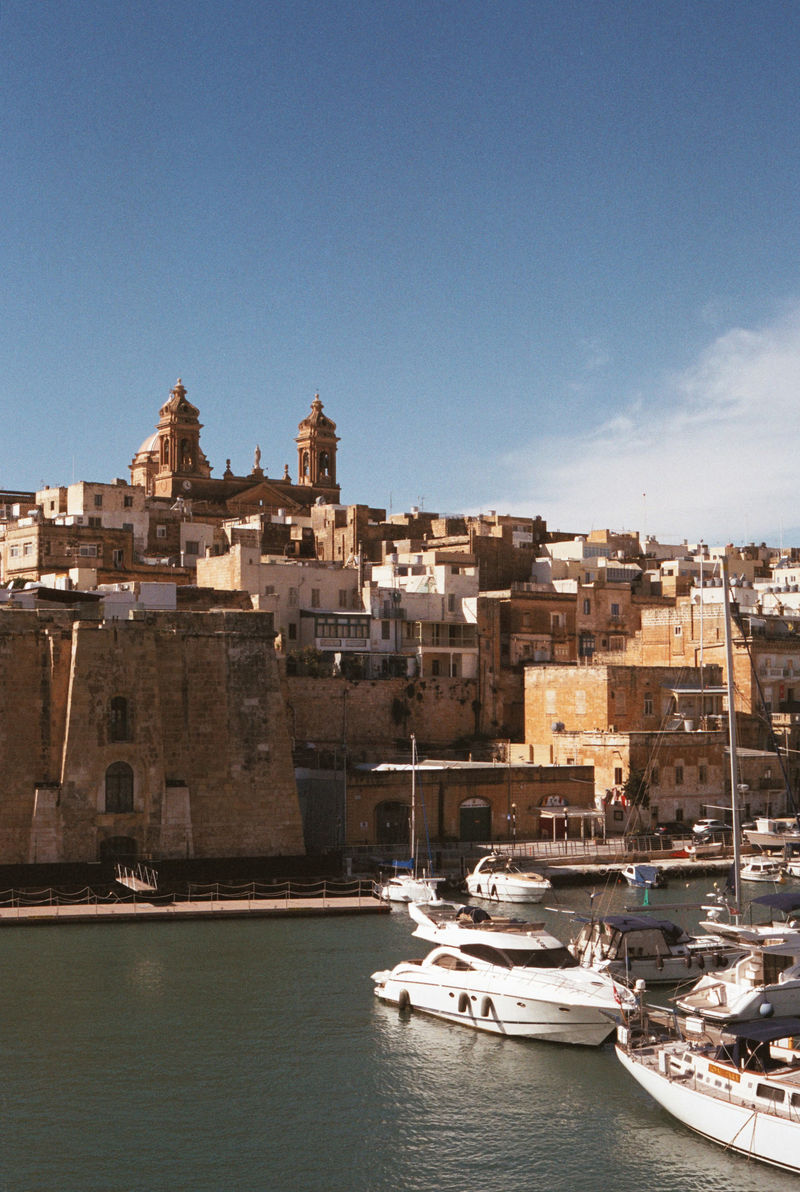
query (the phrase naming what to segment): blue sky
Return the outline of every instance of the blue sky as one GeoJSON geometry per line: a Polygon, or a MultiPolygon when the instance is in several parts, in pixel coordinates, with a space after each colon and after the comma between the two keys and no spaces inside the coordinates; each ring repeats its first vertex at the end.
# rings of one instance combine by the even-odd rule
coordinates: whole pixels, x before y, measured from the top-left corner
{"type": "Polygon", "coordinates": [[[448,2],[184,0],[2,0],[0,7],[0,293],[1,487],[18,488],[127,476],[127,466],[179,374],[202,415],[202,445],[215,471],[249,472],[257,442],[268,474],[295,467],[294,435],[317,390],[339,429],[342,500],[402,510],[418,504],[443,512],[488,510],[545,516],[552,529],[642,529],[668,539],[800,541],[795,459],[800,407],[799,173],[800,5],[773,0],[448,2]]]}

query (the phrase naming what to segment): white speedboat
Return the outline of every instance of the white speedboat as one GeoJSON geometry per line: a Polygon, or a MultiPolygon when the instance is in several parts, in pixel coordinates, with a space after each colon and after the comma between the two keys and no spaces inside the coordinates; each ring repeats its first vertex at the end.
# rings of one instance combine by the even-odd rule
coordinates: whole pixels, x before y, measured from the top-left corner
{"type": "Polygon", "coordinates": [[[784,880],[783,863],[780,859],[764,856],[752,856],[743,864],[740,869],[742,880],[755,882],[760,881],[774,883],[779,883],[784,880]]]}
{"type": "Polygon", "coordinates": [[[721,1023],[749,1020],[759,1017],[800,1015],[800,934],[750,944],[746,951],[725,970],[713,970],[704,974],[689,991],[675,998],[676,1005],[687,1013],[699,1015],[706,1021],[721,1023]]]}
{"type": "Polygon", "coordinates": [[[681,1123],[725,1148],[793,1172],[800,1172],[800,1055],[792,1045],[800,1033],[800,1019],[773,1019],[738,1024],[726,1031],[716,1043],[702,1032],[702,1025],[687,1019],[680,1031],[661,1035],[646,1024],[621,1025],[618,1029],[616,1053],[623,1066],[652,1097],[681,1123]],[[689,1033],[698,1026],[701,1033],[689,1033]]]}
{"type": "Polygon", "coordinates": [[[593,918],[583,924],[569,948],[583,966],[606,972],[615,979],[631,985],[641,979],[649,986],[655,984],[674,984],[694,979],[708,968],[723,969],[743,954],[744,945],[738,945],[717,935],[691,935],[672,921],[641,914],[614,914],[593,918]]]}
{"type": "Polygon", "coordinates": [[[376,996],[403,1009],[412,1008],[470,1028],[514,1037],[597,1046],[613,1032],[622,1004],[632,1009],[636,1004],[629,990],[617,986],[609,976],[582,969],[564,945],[541,925],[489,916],[484,910],[447,905],[437,908],[410,905],[409,912],[418,924],[416,935],[439,944],[424,959],[404,961],[389,970],[373,973],[376,996]]]}
{"type": "Polygon", "coordinates": [[[407,873],[399,873],[389,878],[380,888],[380,896],[382,900],[399,903],[432,903],[440,901],[439,886],[445,879],[440,877],[418,876],[412,872],[407,873]]]}
{"type": "Polygon", "coordinates": [[[471,896],[491,899],[499,901],[534,903],[541,902],[546,892],[552,889],[550,881],[541,874],[521,869],[511,858],[495,854],[490,854],[480,860],[466,879],[467,890],[471,896]]]}
{"type": "Polygon", "coordinates": [[[660,867],[651,864],[635,863],[623,867],[622,875],[630,886],[638,888],[656,888],[663,887],[666,883],[664,872],[660,867]]]}

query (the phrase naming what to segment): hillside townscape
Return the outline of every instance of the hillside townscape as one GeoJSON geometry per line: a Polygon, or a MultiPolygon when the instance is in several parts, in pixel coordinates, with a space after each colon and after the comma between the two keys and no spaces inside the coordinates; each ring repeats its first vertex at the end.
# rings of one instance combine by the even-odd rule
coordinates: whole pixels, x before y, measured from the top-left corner
{"type": "Polygon", "coordinates": [[[726,557],[735,593],[734,675],[742,817],[790,812],[800,723],[800,561],[797,551],[761,544],[667,543],[609,530],[552,532],[541,518],[502,512],[448,515],[413,508],[400,514],[344,500],[337,471],[337,428],[317,394],[297,427],[295,470],[269,477],[256,446],[250,471],[215,474],[201,447],[199,411],[179,378],[123,478],[0,493],[0,690],[2,694],[0,864],[89,863],[111,858],[289,857],[407,850],[411,740],[416,739],[426,788],[427,834],[436,845],[640,832],[717,815],[730,805],[721,560],[726,557]]]}

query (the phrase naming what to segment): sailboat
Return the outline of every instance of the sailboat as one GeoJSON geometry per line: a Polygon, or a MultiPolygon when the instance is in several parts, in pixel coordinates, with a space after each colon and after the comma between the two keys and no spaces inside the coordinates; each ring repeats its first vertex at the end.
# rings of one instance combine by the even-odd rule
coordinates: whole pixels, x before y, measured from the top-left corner
{"type": "Polygon", "coordinates": [[[431,876],[425,870],[419,875],[417,871],[416,783],[417,755],[415,734],[411,734],[412,756],[411,775],[410,851],[412,855],[408,861],[394,861],[395,874],[381,887],[380,896],[383,901],[403,903],[439,903],[440,899],[438,888],[445,878],[431,876]]]}

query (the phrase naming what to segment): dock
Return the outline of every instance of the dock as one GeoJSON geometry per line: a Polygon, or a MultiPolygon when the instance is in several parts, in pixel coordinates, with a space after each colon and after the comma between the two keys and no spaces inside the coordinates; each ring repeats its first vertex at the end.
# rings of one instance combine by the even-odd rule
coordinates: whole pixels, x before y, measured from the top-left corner
{"type": "Polygon", "coordinates": [[[47,903],[36,905],[0,905],[0,927],[62,923],[131,922],[169,922],[216,919],[273,918],[389,914],[390,906],[369,894],[348,897],[270,898],[180,900],[161,904],[142,900],[119,901],[115,902],[47,903]]]}

